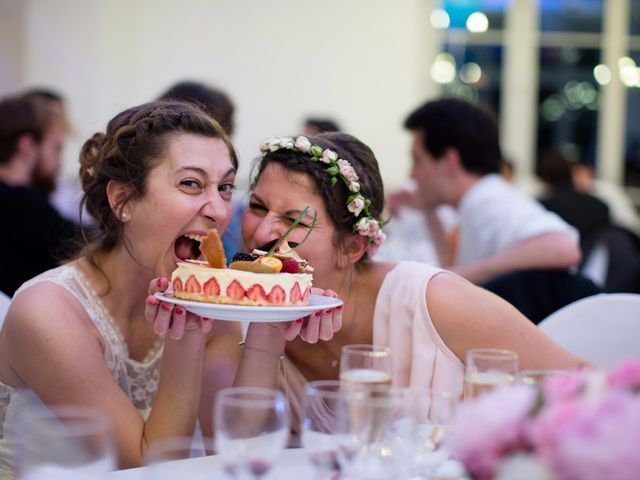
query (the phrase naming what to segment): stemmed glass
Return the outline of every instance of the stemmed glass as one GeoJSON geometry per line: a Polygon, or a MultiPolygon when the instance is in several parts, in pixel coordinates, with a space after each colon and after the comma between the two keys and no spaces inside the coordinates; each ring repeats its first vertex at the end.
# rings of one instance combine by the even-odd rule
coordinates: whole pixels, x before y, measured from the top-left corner
{"type": "Polygon", "coordinates": [[[509,350],[495,349],[490,349],[472,349],[467,351],[465,369],[464,396],[466,400],[472,399],[497,387],[508,384],[513,383],[518,372],[518,357],[517,353],[509,350]]]}
{"type": "Polygon", "coordinates": [[[144,456],[144,462],[149,468],[149,480],[171,480],[185,476],[193,480],[204,480],[210,478],[211,474],[209,470],[204,468],[200,462],[177,462],[177,460],[198,458],[207,456],[209,452],[213,452],[213,439],[205,438],[195,442],[193,436],[180,436],[178,437],[169,437],[155,442],[149,446],[144,456]]]}
{"type": "Polygon", "coordinates": [[[351,385],[361,385],[369,387],[390,387],[392,379],[392,362],[391,351],[389,347],[364,344],[358,344],[354,345],[347,345],[342,348],[340,364],[340,380],[344,383],[346,389],[351,385]]]}
{"type": "Polygon", "coordinates": [[[15,454],[14,461],[18,479],[53,479],[60,480],[82,478],[90,478],[97,479],[105,477],[107,473],[115,469],[117,464],[114,435],[110,421],[103,413],[87,407],[71,406],[59,406],[51,408],[42,408],[22,417],[16,425],[15,437],[15,454]]]}
{"type": "Polygon", "coordinates": [[[222,459],[226,472],[235,478],[260,478],[267,473],[285,446],[289,436],[289,421],[285,398],[281,391],[255,387],[231,387],[220,391],[217,396],[215,410],[216,447],[222,459]]]}
{"type": "Polygon", "coordinates": [[[302,426],[302,444],[308,453],[312,462],[320,473],[322,478],[332,479],[339,475],[340,471],[347,468],[354,454],[362,447],[365,442],[369,427],[363,402],[368,396],[368,390],[364,387],[352,386],[349,390],[345,390],[342,383],[338,381],[327,380],[310,382],[305,385],[305,394],[303,411],[304,415],[302,426]]]}

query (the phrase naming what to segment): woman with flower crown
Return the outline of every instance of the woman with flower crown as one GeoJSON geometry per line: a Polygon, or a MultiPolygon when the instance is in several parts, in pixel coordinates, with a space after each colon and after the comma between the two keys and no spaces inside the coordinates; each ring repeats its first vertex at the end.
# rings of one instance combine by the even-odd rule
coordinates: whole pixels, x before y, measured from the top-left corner
{"type": "MultiPolygon", "coordinates": [[[[248,208],[243,220],[243,235],[247,251],[260,247],[280,237],[304,208],[309,205],[317,214],[315,225],[306,240],[296,250],[314,266],[314,286],[334,290],[345,303],[341,316],[316,315],[308,320],[318,334],[309,334],[287,343],[274,325],[252,324],[249,329],[236,384],[278,385],[287,391],[294,414],[298,414],[303,384],[307,381],[338,378],[341,347],[348,344],[377,344],[390,346],[393,353],[393,384],[400,386],[431,387],[461,396],[463,388],[463,360],[467,349],[485,347],[509,349],[518,352],[521,368],[577,368],[584,362],[558,347],[512,306],[494,295],[453,274],[427,264],[415,262],[390,263],[376,262],[370,258],[385,239],[381,217],[383,209],[383,186],[374,152],[353,136],[341,133],[325,133],[316,137],[276,138],[263,143],[261,158],[257,164],[248,208]]],[[[290,244],[300,242],[313,224],[308,217],[287,236],[290,244]]]]}

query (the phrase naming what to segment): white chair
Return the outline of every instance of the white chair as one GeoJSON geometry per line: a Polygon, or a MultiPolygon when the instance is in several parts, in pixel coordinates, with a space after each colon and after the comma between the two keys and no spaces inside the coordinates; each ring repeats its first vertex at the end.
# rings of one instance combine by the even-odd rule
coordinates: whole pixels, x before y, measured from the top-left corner
{"type": "Polygon", "coordinates": [[[640,294],[600,294],[579,300],[566,306],[547,317],[538,325],[540,329],[557,343],[568,351],[601,368],[610,368],[621,359],[635,357],[640,359],[640,294]]]}

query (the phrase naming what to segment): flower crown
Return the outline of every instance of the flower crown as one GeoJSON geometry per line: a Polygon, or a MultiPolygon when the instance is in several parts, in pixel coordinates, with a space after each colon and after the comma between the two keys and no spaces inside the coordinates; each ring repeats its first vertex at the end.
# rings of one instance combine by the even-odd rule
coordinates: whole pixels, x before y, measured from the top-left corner
{"type": "Polygon", "coordinates": [[[371,215],[369,211],[370,200],[360,193],[361,187],[358,176],[353,167],[347,160],[341,159],[335,151],[312,144],[309,139],[303,136],[295,137],[275,137],[262,142],[261,149],[263,156],[268,153],[283,149],[297,151],[309,155],[312,161],[319,161],[328,165],[324,170],[331,178],[331,185],[335,186],[339,179],[344,182],[351,194],[347,201],[347,208],[357,220],[353,226],[353,231],[367,238],[369,243],[367,250],[368,255],[372,257],[385,240],[386,236],[382,229],[382,222],[371,215]]]}

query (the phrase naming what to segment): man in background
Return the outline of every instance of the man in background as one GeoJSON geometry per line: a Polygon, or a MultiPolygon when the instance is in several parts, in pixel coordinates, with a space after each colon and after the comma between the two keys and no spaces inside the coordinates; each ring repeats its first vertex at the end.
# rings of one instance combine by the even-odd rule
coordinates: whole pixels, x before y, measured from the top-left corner
{"type": "Polygon", "coordinates": [[[80,231],[75,224],[61,217],[42,194],[31,187],[34,171],[40,159],[52,145],[44,142],[46,130],[46,107],[37,101],[18,97],[10,97],[0,100],[0,202],[3,219],[3,234],[0,239],[0,290],[11,296],[22,283],[42,272],[55,267],[58,263],[71,255],[77,244],[73,241],[79,239],[80,231]]]}

